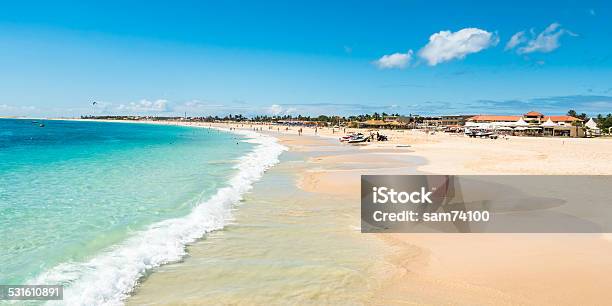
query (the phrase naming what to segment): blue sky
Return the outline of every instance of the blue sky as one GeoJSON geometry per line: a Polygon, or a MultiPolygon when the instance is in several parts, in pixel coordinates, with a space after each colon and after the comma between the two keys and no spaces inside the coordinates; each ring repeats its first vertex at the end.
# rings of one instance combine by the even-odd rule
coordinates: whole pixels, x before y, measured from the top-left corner
{"type": "Polygon", "coordinates": [[[612,5],[604,1],[532,1],[497,3],[490,1],[373,1],[313,1],[294,3],[283,1],[200,1],[144,2],[26,1],[3,3],[0,9],[0,115],[71,116],[86,114],[183,114],[193,115],[256,114],[351,114],[381,111],[405,114],[518,113],[535,110],[550,114],[563,114],[570,108],[591,114],[612,112],[612,5]]]}

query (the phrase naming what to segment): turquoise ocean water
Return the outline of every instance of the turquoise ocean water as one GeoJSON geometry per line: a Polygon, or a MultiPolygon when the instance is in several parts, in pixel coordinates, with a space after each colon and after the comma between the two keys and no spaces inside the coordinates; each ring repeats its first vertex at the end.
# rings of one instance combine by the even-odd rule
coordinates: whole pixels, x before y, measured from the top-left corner
{"type": "MultiPolygon", "coordinates": [[[[269,166],[273,164],[281,150],[279,146],[245,160],[245,155],[258,147],[275,145],[271,140],[249,141],[249,135],[238,135],[206,128],[120,123],[59,121],[44,121],[45,128],[29,120],[0,119],[0,284],[45,283],[60,283],[66,286],[91,290],[91,301],[120,301],[133,287],[137,279],[150,268],[181,257],[185,244],[209,230],[223,226],[219,218],[228,219],[228,203],[240,199],[229,192],[242,193],[269,166]],[[92,289],[88,281],[104,287],[105,280],[111,288],[92,289]],[[202,223],[216,223],[209,228],[200,228],[202,223]],[[237,190],[227,189],[238,184],[237,190]]],[[[75,304],[88,304],[87,299],[77,300],[75,304]]]]}

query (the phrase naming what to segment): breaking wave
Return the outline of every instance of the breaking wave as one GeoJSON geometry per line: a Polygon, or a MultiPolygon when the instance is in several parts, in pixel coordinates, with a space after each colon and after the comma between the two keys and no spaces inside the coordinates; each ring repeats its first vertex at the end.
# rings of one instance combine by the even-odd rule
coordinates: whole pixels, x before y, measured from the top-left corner
{"type": "Polygon", "coordinates": [[[64,286],[64,300],[59,302],[63,305],[122,305],[137,284],[139,279],[149,270],[164,264],[178,261],[186,255],[185,247],[209,232],[222,229],[232,218],[231,209],[262,175],[268,169],[279,162],[278,157],[286,148],[278,143],[275,138],[249,131],[230,131],[246,137],[245,142],[257,144],[253,150],[241,158],[236,166],[238,172],[229,182],[228,186],[220,189],[209,199],[199,204],[186,216],[167,220],[153,224],[143,231],[138,233],[119,244],[92,258],[86,262],[69,262],[63,263],[43,273],[29,283],[33,284],[60,284],[64,286]]]}

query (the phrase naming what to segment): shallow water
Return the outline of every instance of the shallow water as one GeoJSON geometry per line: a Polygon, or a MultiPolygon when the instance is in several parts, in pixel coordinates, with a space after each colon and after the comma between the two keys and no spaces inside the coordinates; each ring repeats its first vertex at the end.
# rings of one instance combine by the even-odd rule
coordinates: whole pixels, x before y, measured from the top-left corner
{"type": "MultiPolygon", "coordinates": [[[[215,232],[188,247],[189,256],[179,263],[162,266],[149,275],[127,301],[129,305],[156,304],[362,304],[371,299],[371,294],[378,288],[385,270],[384,258],[390,249],[374,236],[360,233],[358,197],[354,200],[305,192],[295,187],[296,173],[309,166],[305,161],[321,153],[305,152],[287,152],[282,155],[280,164],[269,170],[266,174],[254,187],[235,212],[235,222],[221,231],[215,232]]],[[[336,147],[336,154],[348,152],[352,149],[336,147]]],[[[323,154],[331,154],[329,149],[323,154]]]]}
{"type": "MultiPolygon", "coordinates": [[[[116,301],[124,292],[129,291],[140,274],[155,266],[182,256],[183,245],[206,231],[222,227],[229,216],[230,207],[276,158],[280,151],[275,147],[245,160],[246,154],[263,145],[259,142],[244,141],[245,137],[210,129],[140,124],[62,121],[45,121],[44,129],[28,120],[0,120],[0,236],[2,240],[0,251],[0,284],[34,283],[39,284],[63,284],[67,289],[78,288],[79,293],[99,303],[116,301]],[[225,186],[234,188],[219,194],[225,186]]],[[[68,291],[64,295],[74,304],[88,304],[83,300],[68,291]]]]}

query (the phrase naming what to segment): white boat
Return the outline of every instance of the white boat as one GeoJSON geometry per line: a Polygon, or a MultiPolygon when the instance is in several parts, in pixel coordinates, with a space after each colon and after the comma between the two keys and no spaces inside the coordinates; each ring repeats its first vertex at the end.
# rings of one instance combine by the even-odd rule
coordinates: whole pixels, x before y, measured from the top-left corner
{"type": "Polygon", "coordinates": [[[477,137],[485,138],[493,134],[491,131],[483,130],[480,131],[475,134],[476,138],[477,137]]]}
{"type": "Polygon", "coordinates": [[[362,134],[359,134],[352,137],[348,140],[348,143],[359,143],[369,141],[369,137],[367,137],[362,134]]]}
{"type": "Polygon", "coordinates": [[[340,137],[339,140],[341,142],[347,142],[355,135],[347,135],[340,137]]]}
{"type": "Polygon", "coordinates": [[[350,139],[361,135],[362,136],[364,135],[361,133],[350,133],[352,134],[345,135],[339,138],[339,141],[342,142],[348,142],[350,139]]]}

